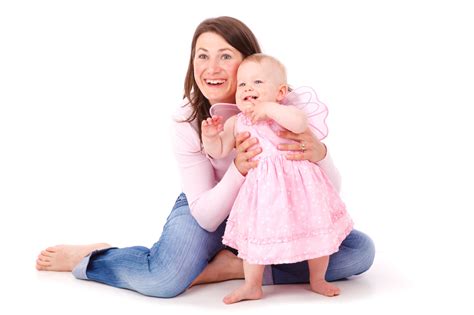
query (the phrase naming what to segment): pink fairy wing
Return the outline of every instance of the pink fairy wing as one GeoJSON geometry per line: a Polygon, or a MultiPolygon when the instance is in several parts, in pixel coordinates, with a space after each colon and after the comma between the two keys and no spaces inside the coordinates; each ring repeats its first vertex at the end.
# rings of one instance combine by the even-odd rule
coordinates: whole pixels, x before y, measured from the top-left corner
{"type": "Polygon", "coordinates": [[[309,126],[312,132],[321,140],[327,136],[328,132],[328,128],[325,120],[328,114],[328,109],[326,105],[319,100],[315,91],[310,87],[300,87],[290,91],[282,102],[282,104],[291,105],[295,106],[300,109],[307,113],[308,121],[309,126]]]}
{"type": "Polygon", "coordinates": [[[212,105],[210,109],[210,112],[211,116],[222,116],[224,122],[229,118],[234,115],[238,114],[240,111],[237,106],[236,104],[224,103],[217,103],[213,105],[212,105]]]}

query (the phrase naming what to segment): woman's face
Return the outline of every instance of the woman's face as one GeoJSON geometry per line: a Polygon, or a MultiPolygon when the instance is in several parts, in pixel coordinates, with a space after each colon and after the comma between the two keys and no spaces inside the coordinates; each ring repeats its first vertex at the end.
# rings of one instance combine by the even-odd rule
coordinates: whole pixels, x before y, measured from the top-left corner
{"type": "Polygon", "coordinates": [[[242,54],[236,49],[226,42],[224,38],[217,34],[211,32],[207,32],[200,35],[196,41],[195,54],[193,62],[194,70],[194,77],[199,88],[203,94],[209,101],[211,105],[217,103],[235,103],[235,95],[237,84],[236,78],[238,68],[243,59],[242,54]]]}

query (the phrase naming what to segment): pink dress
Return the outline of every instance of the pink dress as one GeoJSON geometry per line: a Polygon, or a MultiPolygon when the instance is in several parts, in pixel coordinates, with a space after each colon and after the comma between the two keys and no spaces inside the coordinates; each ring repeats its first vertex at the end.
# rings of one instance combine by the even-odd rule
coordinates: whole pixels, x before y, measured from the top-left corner
{"type": "MultiPolygon", "coordinates": [[[[337,252],[342,241],[351,232],[353,224],[337,192],[322,169],[316,164],[306,161],[292,161],[285,158],[286,151],[277,150],[277,144],[289,142],[277,136],[276,131],[283,129],[272,121],[264,121],[253,124],[240,112],[236,119],[235,132],[249,131],[252,136],[257,138],[263,150],[257,157],[259,161],[258,167],[249,171],[235,201],[227,222],[223,243],[238,250],[238,256],[252,264],[272,264],[293,263],[328,255],[337,252]]],[[[327,135],[327,128],[324,121],[327,115],[327,107],[318,100],[313,90],[309,88],[299,88],[290,93],[284,103],[294,105],[306,111],[313,133],[322,139],[327,135]]]]}

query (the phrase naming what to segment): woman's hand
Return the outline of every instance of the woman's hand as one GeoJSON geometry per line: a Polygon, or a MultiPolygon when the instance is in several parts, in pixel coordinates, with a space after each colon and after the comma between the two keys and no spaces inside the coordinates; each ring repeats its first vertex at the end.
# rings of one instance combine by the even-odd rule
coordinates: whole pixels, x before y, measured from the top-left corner
{"type": "Polygon", "coordinates": [[[279,137],[283,138],[297,141],[297,143],[292,143],[282,144],[278,145],[278,149],[284,151],[295,151],[286,155],[286,158],[290,160],[307,160],[311,162],[316,163],[324,159],[327,153],[327,149],[325,145],[315,136],[313,134],[309,128],[306,131],[300,134],[296,134],[290,131],[285,130],[278,133],[279,137]]]}
{"type": "Polygon", "coordinates": [[[237,153],[236,157],[234,161],[236,167],[243,176],[246,176],[249,170],[258,166],[258,160],[249,160],[258,155],[262,151],[261,147],[257,146],[250,150],[248,149],[259,142],[256,138],[250,138],[250,132],[244,132],[237,134],[236,139],[236,149],[237,153]]]}

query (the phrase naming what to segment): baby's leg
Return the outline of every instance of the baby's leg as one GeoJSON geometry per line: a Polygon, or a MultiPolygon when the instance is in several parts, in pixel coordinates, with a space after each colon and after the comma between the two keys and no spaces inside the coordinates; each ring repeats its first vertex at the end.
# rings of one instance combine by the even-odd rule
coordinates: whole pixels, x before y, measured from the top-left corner
{"type": "Polygon", "coordinates": [[[252,300],[261,299],[263,295],[262,287],[263,273],[265,265],[250,264],[244,260],[243,265],[244,267],[245,283],[240,287],[227,296],[223,300],[225,304],[230,304],[238,302],[244,300],[252,300]]]}
{"type": "Polygon", "coordinates": [[[329,260],[329,256],[324,256],[314,259],[308,260],[308,263],[310,275],[310,286],[313,291],[320,294],[331,297],[336,296],[340,294],[340,289],[332,284],[326,282],[325,277],[326,272],[329,260]]]}

